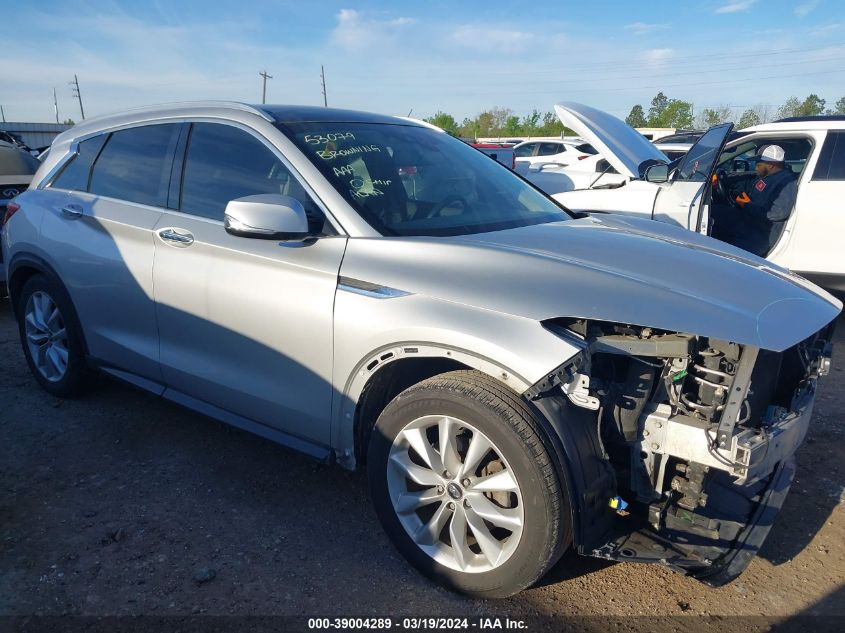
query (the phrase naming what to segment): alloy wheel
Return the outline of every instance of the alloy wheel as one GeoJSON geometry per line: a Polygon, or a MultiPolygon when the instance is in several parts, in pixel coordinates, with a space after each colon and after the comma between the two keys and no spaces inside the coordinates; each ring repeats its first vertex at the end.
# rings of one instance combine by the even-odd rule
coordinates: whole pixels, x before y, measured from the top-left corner
{"type": "Polygon", "coordinates": [[[58,382],[64,377],[67,371],[69,352],[67,331],[63,317],[57,305],[47,293],[39,290],[33,293],[28,299],[24,314],[24,323],[27,346],[34,365],[40,374],[49,382],[58,382]]]}
{"type": "Polygon", "coordinates": [[[523,531],[524,515],[521,491],[514,473],[500,451],[488,437],[469,423],[450,416],[430,415],[413,420],[398,433],[391,446],[387,469],[388,490],[393,507],[401,524],[417,546],[439,563],[458,571],[472,573],[487,572],[504,564],[516,549],[523,531]]]}

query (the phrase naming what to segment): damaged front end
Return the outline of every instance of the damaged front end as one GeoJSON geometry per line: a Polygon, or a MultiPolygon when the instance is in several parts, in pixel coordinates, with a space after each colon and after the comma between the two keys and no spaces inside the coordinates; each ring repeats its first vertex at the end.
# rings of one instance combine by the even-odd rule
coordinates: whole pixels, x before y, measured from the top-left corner
{"type": "Polygon", "coordinates": [[[568,473],[576,498],[576,545],[580,553],[615,560],[660,563],[716,586],[729,582],[745,569],[764,541],[782,505],[794,474],[794,454],[806,435],[815,397],[816,378],[829,372],[833,323],[781,353],[695,335],[591,320],[556,319],[543,324],[558,335],[579,340],[583,351],[548,375],[526,394],[554,424],[565,441],[568,463],[579,463],[580,473],[568,473]]]}

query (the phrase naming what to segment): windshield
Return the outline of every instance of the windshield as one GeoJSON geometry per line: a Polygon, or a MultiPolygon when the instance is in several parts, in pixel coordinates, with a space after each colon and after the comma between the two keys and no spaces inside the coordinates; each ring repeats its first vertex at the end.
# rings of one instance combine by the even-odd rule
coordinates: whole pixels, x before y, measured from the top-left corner
{"type": "Polygon", "coordinates": [[[320,170],[334,187],[367,222],[383,235],[422,236],[452,236],[499,230],[568,219],[569,215],[550,199],[491,158],[444,133],[424,127],[375,123],[357,123],[306,122],[277,125],[320,170]]]}

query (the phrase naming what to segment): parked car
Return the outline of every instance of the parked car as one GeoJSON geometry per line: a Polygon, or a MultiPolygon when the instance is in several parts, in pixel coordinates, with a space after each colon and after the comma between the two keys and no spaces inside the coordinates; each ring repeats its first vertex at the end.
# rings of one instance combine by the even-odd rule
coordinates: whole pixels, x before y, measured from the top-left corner
{"type": "Polygon", "coordinates": [[[698,141],[703,135],[705,131],[678,131],[678,132],[652,140],[653,143],[663,145],[680,144],[691,145],[698,141]]]}
{"type": "Polygon", "coordinates": [[[845,116],[802,117],[754,126],[734,134],[730,124],[714,126],[690,149],[685,159],[665,170],[658,167],[649,172],[647,168],[664,160],[654,145],[643,140],[637,132],[611,115],[580,104],[557,105],[556,110],[563,121],[593,143],[620,173],[623,179],[613,188],[563,192],[554,197],[571,209],[631,214],[676,224],[706,233],[712,230],[709,214],[710,197],[716,202],[726,202],[751,185],[754,175],[755,156],[764,145],[777,144],[785,150],[786,164],[799,175],[796,204],[779,238],[767,255],[767,260],[795,271],[827,288],[845,291],[845,258],[840,254],[842,237],[845,233],[845,216],[840,211],[845,194],[845,116]]]}
{"type": "MultiPolygon", "coordinates": [[[[0,232],[2,230],[7,210],[7,206],[13,198],[27,188],[40,163],[28,153],[20,148],[15,144],[0,141],[0,232]]],[[[0,243],[0,297],[6,297],[6,282],[5,269],[2,265],[3,259],[2,243],[0,243]]]]}
{"type": "MultiPolygon", "coordinates": [[[[522,163],[517,157],[516,171],[546,193],[551,195],[575,190],[592,189],[611,189],[622,185],[627,179],[601,154],[597,153],[592,155],[582,155],[567,164],[552,160],[548,162],[539,160],[531,164],[522,163]]],[[[654,145],[664,155],[662,160],[671,163],[680,159],[688,152],[691,146],[682,144],[654,145]]]]}
{"type": "MultiPolygon", "coordinates": [[[[817,377],[829,372],[831,327],[843,304],[798,276],[724,243],[676,227],[631,217],[574,217],[505,167],[437,129],[392,117],[318,107],[196,103],[146,108],[84,122],[59,136],[29,189],[18,197],[4,234],[12,302],[27,363],[38,383],[54,397],[71,396],[90,386],[89,371],[97,369],[168,399],[345,468],[366,468],[375,511],[396,548],[418,569],[443,584],[474,596],[500,597],[532,585],[572,546],[580,554],[666,566],[717,586],[740,574],[763,543],[793,478],[795,453],[810,423],[817,377]]],[[[344,530],[346,508],[337,508],[336,529],[344,530]]]]}
{"type": "Polygon", "coordinates": [[[515,146],[514,150],[517,163],[524,162],[529,164],[546,163],[556,163],[567,165],[587,158],[598,153],[591,145],[582,141],[543,140],[541,141],[526,141],[515,146]]]}
{"type": "Polygon", "coordinates": [[[575,190],[586,189],[593,187],[610,187],[617,186],[625,180],[601,154],[585,155],[582,159],[567,164],[556,162],[536,162],[532,164],[517,161],[516,171],[530,182],[549,195],[575,190]]]}
{"type": "Polygon", "coordinates": [[[694,143],[685,143],[681,142],[663,143],[662,140],[654,143],[657,148],[665,155],[670,163],[678,160],[684,157],[692,147],[694,143]]]}
{"type": "Polygon", "coordinates": [[[515,158],[515,153],[512,145],[504,143],[470,143],[471,146],[511,169],[515,169],[516,165],[515,158]]]}

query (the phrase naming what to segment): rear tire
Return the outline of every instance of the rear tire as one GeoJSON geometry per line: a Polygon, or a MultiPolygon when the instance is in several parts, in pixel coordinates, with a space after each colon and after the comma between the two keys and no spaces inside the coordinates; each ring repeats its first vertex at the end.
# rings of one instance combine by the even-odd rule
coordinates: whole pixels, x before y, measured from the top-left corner
{"type": "Polygon", "coordinates": [[[540,421],[519,396],[497,381],[476,371],[456,371],[430,378],[400,393],[382,412],[371,435],[368,456],[369,487],[377,515],[395,546],[418,570],[447,587],[475,597],[490,598],[507,597],[535,583],[558,559],[571,540],[570,503],[538,431],[540,421]]]}
{"type": "Polygon", "coordinates": [[[89,384],[90,372],[86,363],[80,328],[71,305],[63,288],[51,278],[38,273],[27,280],[16,299],[15,308],[23,350],[30,369],[37,382],[51,395],[64,398],[73,397],[82,393],[89,384]]]}

